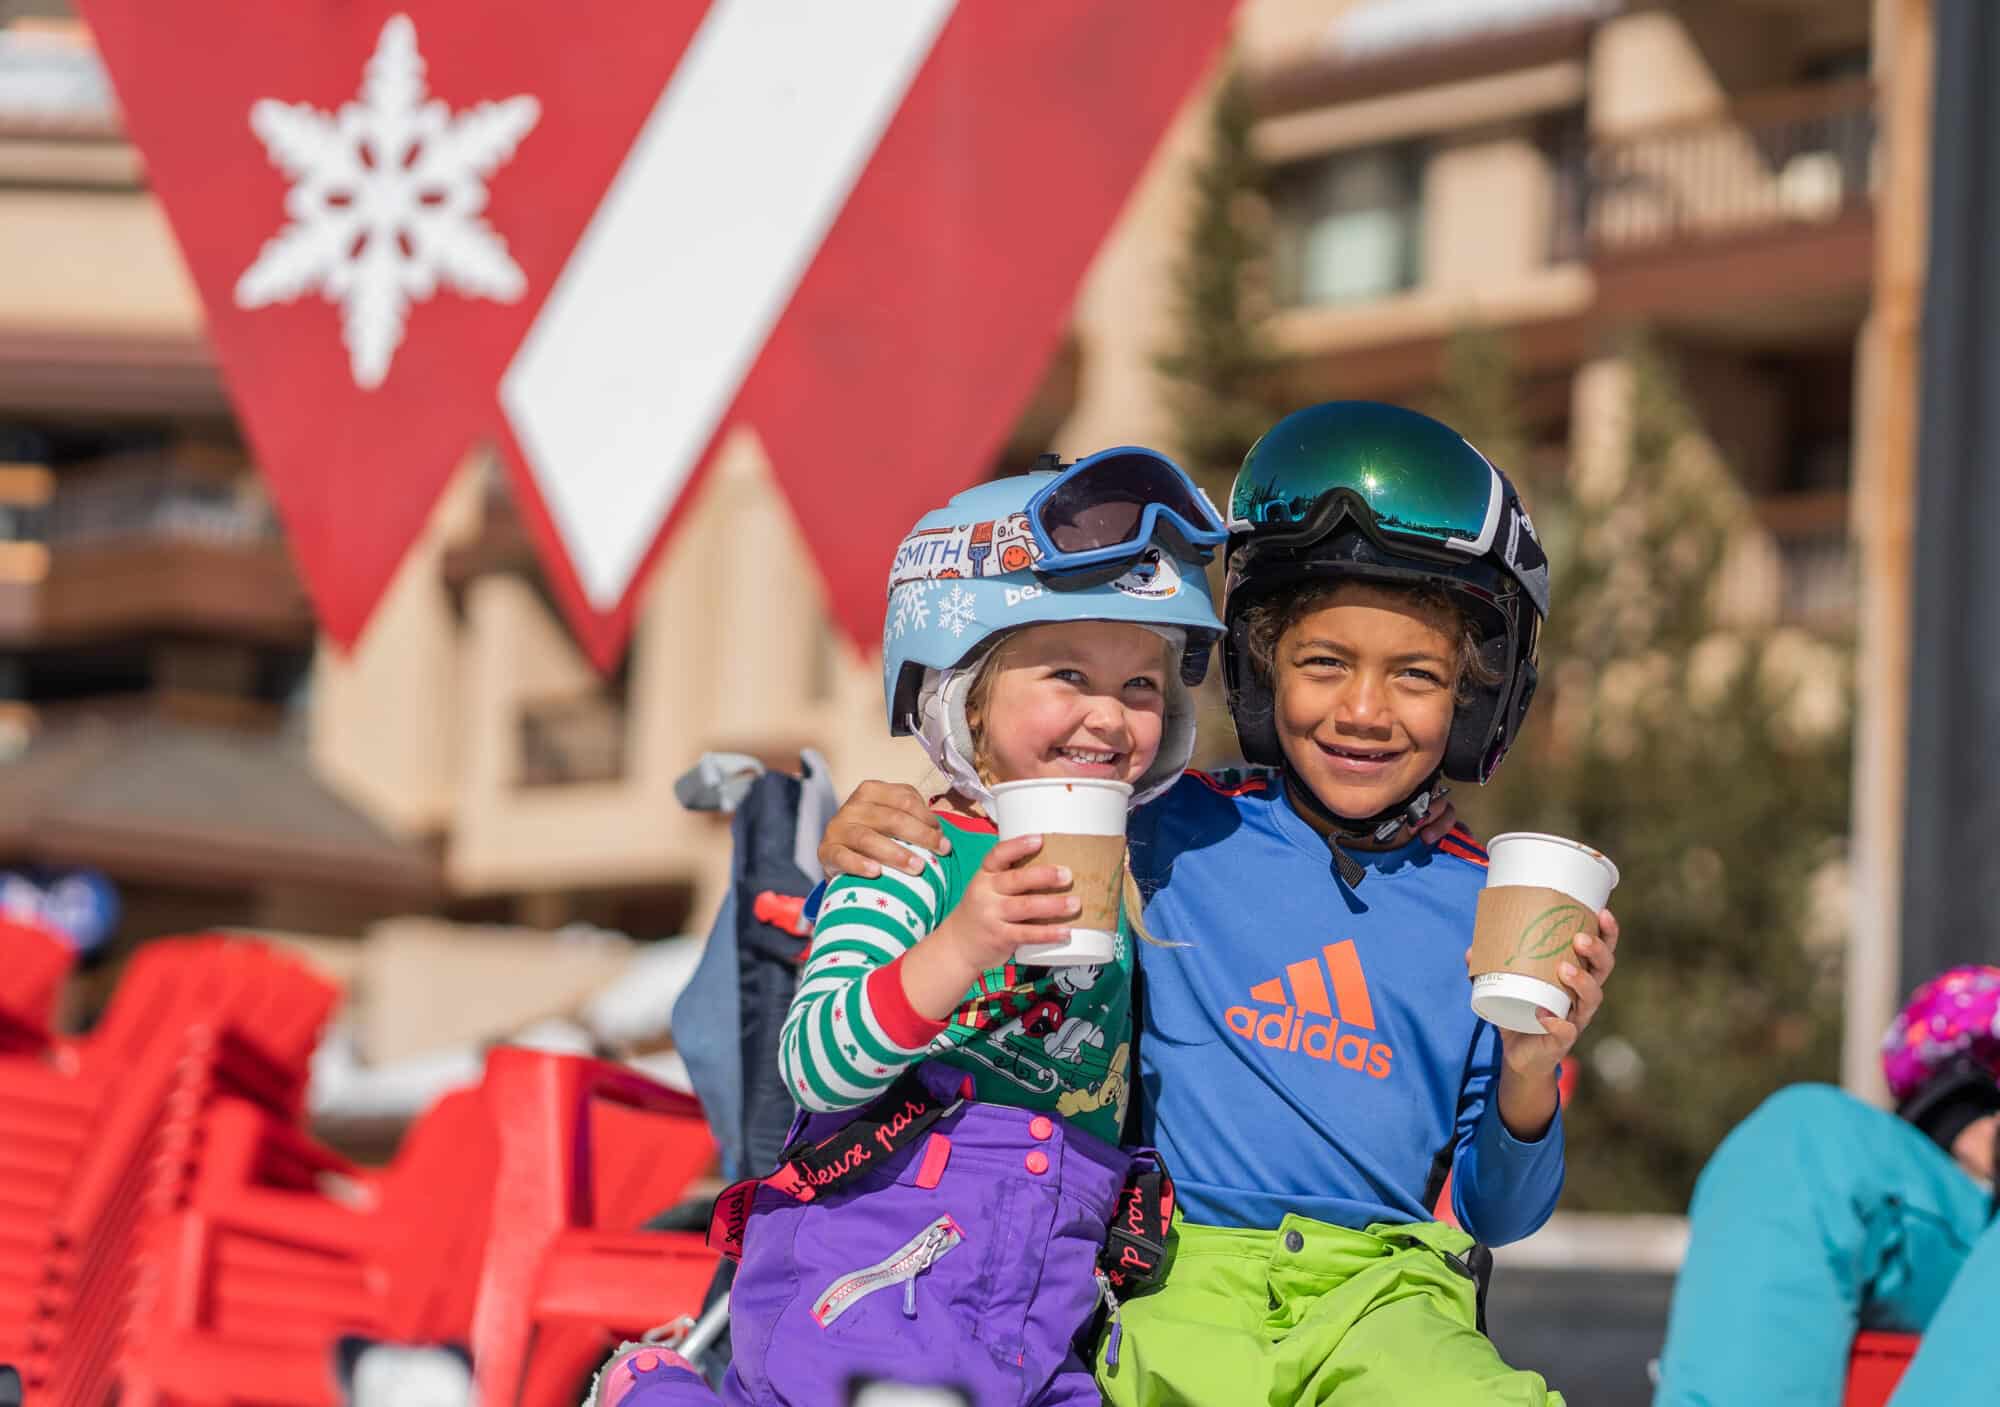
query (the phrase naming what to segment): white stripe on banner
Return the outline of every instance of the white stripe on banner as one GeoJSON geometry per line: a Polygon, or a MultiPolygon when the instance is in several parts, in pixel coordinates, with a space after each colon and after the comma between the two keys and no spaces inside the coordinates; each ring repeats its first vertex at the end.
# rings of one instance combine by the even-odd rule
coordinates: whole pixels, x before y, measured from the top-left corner
{"type": "Polygon", "coordinates": [[[868,0],[860,5],[809,0],[715,0],[500,384],[503,408],[589,601],[600,611],[616,605],[925,60],[956,0],[868,0]]]}

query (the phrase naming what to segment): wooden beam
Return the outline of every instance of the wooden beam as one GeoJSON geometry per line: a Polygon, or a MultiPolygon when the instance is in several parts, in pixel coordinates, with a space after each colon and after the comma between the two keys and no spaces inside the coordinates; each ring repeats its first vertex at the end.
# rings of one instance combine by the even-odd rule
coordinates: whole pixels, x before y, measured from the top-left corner
{"type": "Polygon", "coordinates": [[[1852,805],[1853,925],[1847,952],[1842,1073],[1847,1088],[1879,1102],[1886,1099],[1877,1044],[1900,996],[1900,910],[1908,748],[1913,525],[1916,487],[1917,421],[1921,390],[1921,316],[1926,270],[1935,18],[1933,0],[1876,0],[1876,45],[1882,78],[1885,169],[1874,258],[1875,298],[1865,337],[1854,484],[1854,523],[1861,569],[1858,689],[1852,805]]]}

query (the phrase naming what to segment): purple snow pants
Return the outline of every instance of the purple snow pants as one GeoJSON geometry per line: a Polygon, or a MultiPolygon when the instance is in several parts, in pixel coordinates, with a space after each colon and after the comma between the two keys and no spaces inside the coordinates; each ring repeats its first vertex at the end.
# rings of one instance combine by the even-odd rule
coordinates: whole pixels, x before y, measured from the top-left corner
{"type": "MultiPolygon", "coordinates": [[[[1129,1165],[1125,1153],[1051,1115],[969,1100],[907,1149],[812,1202],[800,1203],[770,1188],[758,1189],[731,1298],[732,1362],[723,1386],[722,1401],[764,1407],[839,1407],[856,1377],[956,1387],[977,1407],[1062,1407],[1100,1403],[1090,1363],[1073,1346],[1100,1302],[1094,1268],[1129,1165]]],[[[676,1372],[677,1383],[656,1382],[628,1400],[631,1407],[716,1401],[705,1385],[676,1372]]],[[[950,1098],[965,1077],[949,1067],[929,1063],[918,1072],[932,1092],[950,1098]]],[[[835,1114],[804,1118],[802,1136],[814,1141],[829,1137],[849,1116],[835,1114]]]]}

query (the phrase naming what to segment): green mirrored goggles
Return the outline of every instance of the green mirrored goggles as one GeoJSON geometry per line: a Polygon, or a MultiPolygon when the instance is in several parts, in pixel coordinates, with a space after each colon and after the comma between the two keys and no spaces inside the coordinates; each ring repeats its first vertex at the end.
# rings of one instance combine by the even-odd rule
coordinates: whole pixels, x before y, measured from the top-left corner
{"type": "Polygon", "coordinates": [[[1259,542],[1315,541],[1358,508],[1365,509],[1372,530],[1426,554],[1461,559],[1483,555],[1492,547],[1503,518],[1505,480],[1459,433],[1425,415],[1376,402],[1334,402],[1299,411],[1279,422],[1253,447],[1236,479],[1228,508],[1231,533],[1246,533],[1259,542]]]}

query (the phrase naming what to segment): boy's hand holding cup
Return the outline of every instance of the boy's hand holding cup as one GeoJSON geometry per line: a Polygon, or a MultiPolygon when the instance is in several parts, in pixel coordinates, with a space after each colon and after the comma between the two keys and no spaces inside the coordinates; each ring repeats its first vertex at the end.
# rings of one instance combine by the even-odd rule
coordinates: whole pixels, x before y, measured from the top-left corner
{"type": "Polygon", "coordinates": [[[1540,1036],[1546,1032],[1537,1015],[1544,1010],[1560,1020],[1569,1018],[1575,995],[1562,981],[1561,967],[1572,960],[1573,944],[1579,932],[1598,937],[1598,911],[1604,908],[1620,877],[1616,865],[1596,849],[1573,840],[1537,833],[1509,833],[1494,838],[1488,845],[1488,879],[1478,903],[1473,944],[1467,960],[1473,980],[1472,1006],[1477,1014],[1503,1029],[1540,1036]]]}
{"type": "Polygon", "coordinates": [[[991,787],[992,812],[1001,841],[1039,833],[1044,840],[1032,863],[1066,866],[1074,877],[1068,891],[1081,901],[1081,911],[1073,918],[1050,925],[1068,928],[1068,940],[1023,946],[1015,952],[1016,963],[1053,966],[1102,964],[1115,957],[1126,849],[1126,825],[1132,789],[1127,783],[1105,779],[1057,777],[1005,782],[991,787]]]}

